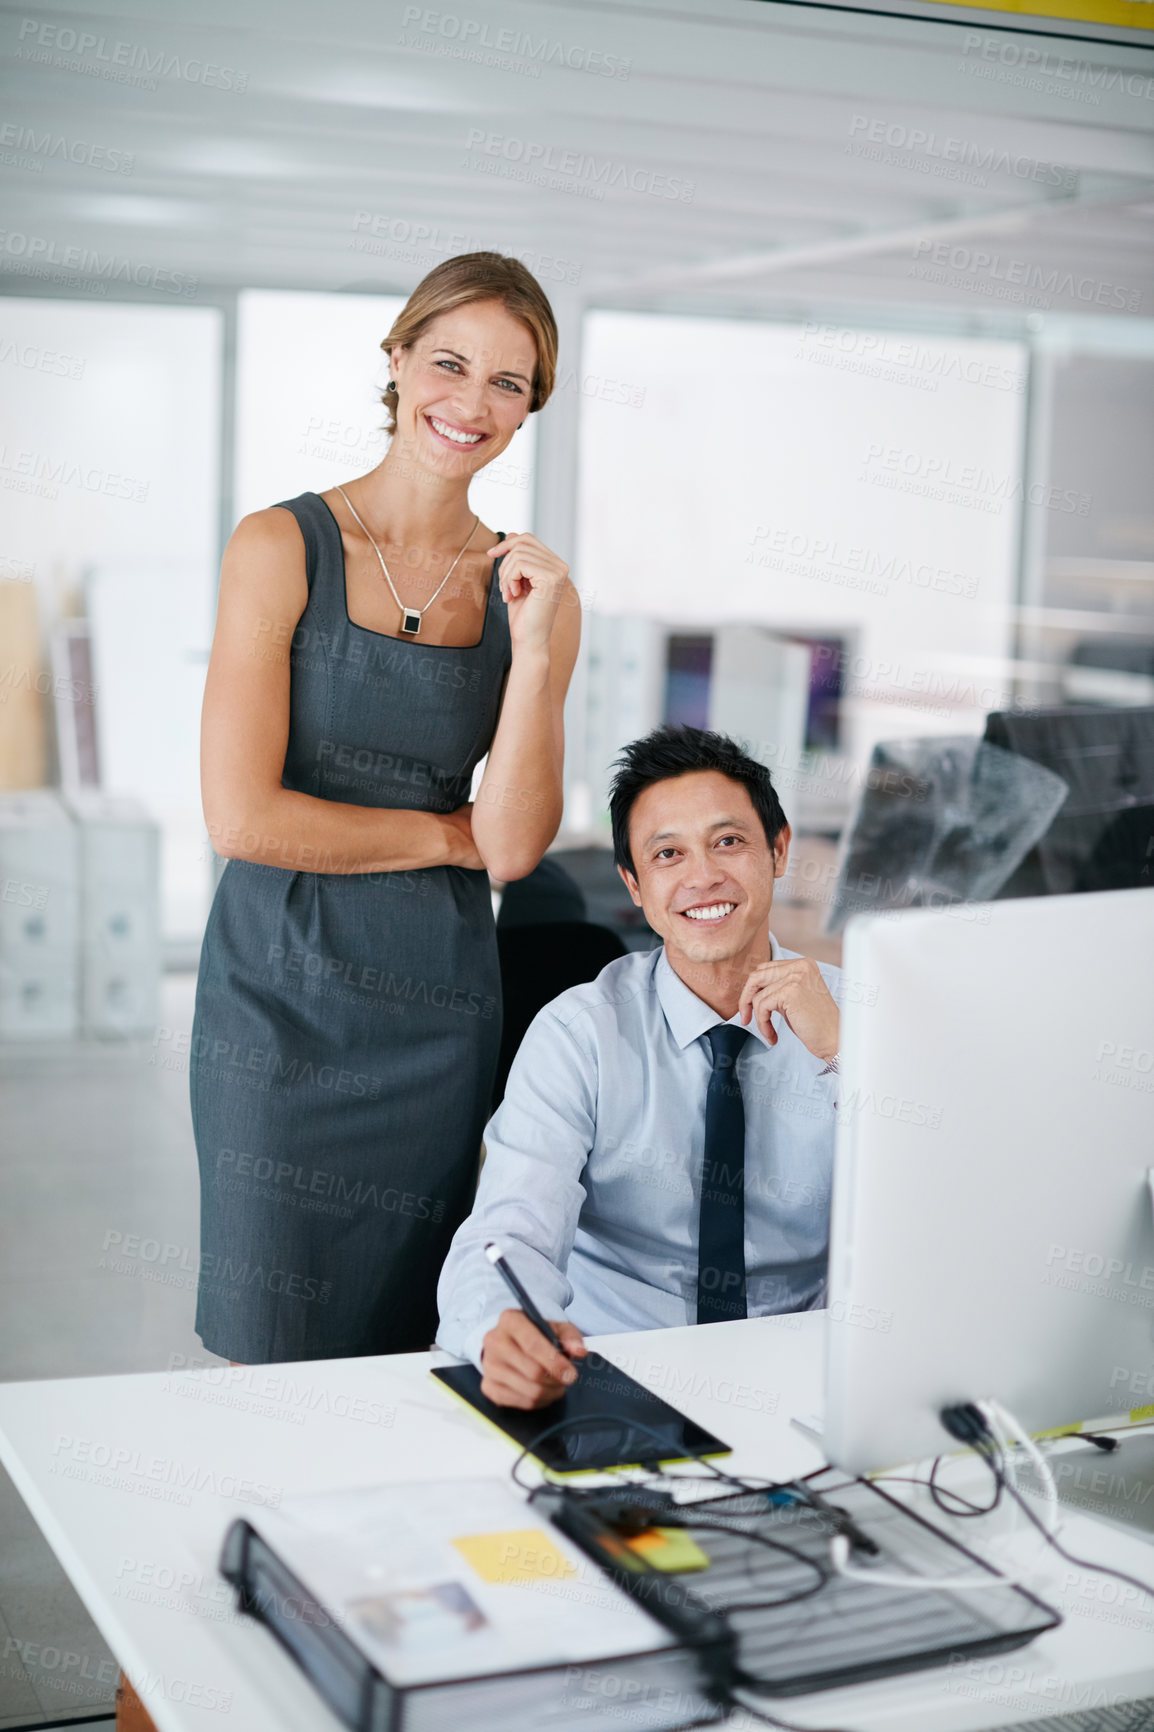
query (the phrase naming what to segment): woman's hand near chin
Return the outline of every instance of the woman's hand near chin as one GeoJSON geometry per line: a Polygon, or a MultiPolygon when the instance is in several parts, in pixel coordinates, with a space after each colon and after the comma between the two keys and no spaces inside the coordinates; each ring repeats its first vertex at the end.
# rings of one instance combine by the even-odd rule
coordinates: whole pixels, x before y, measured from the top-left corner
{"type": "Polygon", "coordinates": [[[548,650],[558,612],[563,605],[575,605],[577,600],[566,563],[532,534],[518,532],[487,551],[486,557],[501,557],[499,579],[502,596],[507,605],[511,640],[514,651],[548,650]]]}
{"type": "Polygon", "coordinates": [[[491,876],[506,883],[529,875],[559,831],[563,806],[564,702],[579,647],[581,623],[580,600],[563,560],[531,534],[516,534],[488,552],[503,555],[499,569],[500,590],[507,604],[512,654],[497,727],[477,797],[472,827],[491,876]]]}

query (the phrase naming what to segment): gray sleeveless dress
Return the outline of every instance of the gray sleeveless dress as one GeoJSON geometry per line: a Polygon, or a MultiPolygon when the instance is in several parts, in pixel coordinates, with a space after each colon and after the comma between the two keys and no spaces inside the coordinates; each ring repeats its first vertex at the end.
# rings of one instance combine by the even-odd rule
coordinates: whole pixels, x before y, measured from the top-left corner
{"type": "MultiPolygon", "coordinates": [[[[201,1253],[196,1328],[208,1350],[248,1364],[373,1354],[428,1348],[436,1333],[435,1285],[453,1233],[470,1208],[500,1037],[500,986],[489,884],[485,872],[447,867],[371,875],[299,869],[286,850],[285,867],[228,861],[213,902],[202,946],[190,1060],[191,1102],[201,1181],[201,1253]]],[[[365,806],[450,812],[468,800],[473,769],[490,746],[511,656],[508,616],[493,567],[482,639],[468,648],[427,646],[358,627],[348,618],[340,528],[323,499],[309,492],[287,502],[305,539],[309,596],[292,641],[290,729],[282,785],[314,796],[365,806]]]]}

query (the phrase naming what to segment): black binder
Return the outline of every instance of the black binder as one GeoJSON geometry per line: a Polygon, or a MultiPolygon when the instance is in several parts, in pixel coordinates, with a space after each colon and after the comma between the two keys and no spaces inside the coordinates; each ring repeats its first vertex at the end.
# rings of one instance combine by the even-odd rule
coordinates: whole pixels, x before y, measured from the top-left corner
{"type": "MultiPolygon", "coordinates": [[[[627,1708],[629,1732],[662,1732],[721,1719],[732,1641],[720,1618],[695,1619],[680,1631],[626,1600],[596,1565],[584,1566],[579,1548],[562,1543],[572,1572],[556,1597],[539,1608],[551,1631],[541,1662],[509,1667],[495,1660],[485,1598],[498,1578],[471,1579],[466,1566],[450,1582],[438,1561],[428,1586],[405,1590],[403,1570],[394,1581],[388,1538],[368,1545],[384,1566],[382,1586],[368,1586],[340,1532],[302,1526],[298,1513],[307,1502],[333,1504],[323,1495],[286,1501],[280,1510],[234,1521],[226,1536],[219,1568],[236,1590],[238,1609],[266,1626],[350,1732],[540,1732],[577,1732],[596,1723],[619,1728],[627,1708]],[[474,1632],[428,1664],[420,1645],[407,1655],[381,1632],[405,1592],[432,1605],[434,1616],[473,1622],[474,1632]],[[592,1603],[606,1641],[598,1648],[572,1635],[572,1620],[592,1603]]],[[[377,1489],[419,1500],[434,1493],[445,1503],[483,1495],[483,1481],[377,1489]]],[[[512,1496],[506,1521],[551,1533],[544,1515],[512,1496]]],[[[371,1529],[374,1490],[332,1494],[365,1511],[367,1532],[371,1529]]]]}

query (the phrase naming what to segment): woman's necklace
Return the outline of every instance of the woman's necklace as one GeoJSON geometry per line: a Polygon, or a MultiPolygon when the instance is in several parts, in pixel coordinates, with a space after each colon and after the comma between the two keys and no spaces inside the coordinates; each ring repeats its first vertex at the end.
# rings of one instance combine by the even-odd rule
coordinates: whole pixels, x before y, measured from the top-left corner
{"type": "Polygon", "coordinates": [[[475,517],[474,523],[464,544],[436,590],[421,609],[409,608],[400,600],[379,547],[352,505],[342,487],[336,483],[336,490],[340,492],[353,516],[373,547],[390,590],[401,614],[401,632],[415,637],[419,634],[423,615],[438,597],[463,555],[479,523],[479,517],[475,517]]]}

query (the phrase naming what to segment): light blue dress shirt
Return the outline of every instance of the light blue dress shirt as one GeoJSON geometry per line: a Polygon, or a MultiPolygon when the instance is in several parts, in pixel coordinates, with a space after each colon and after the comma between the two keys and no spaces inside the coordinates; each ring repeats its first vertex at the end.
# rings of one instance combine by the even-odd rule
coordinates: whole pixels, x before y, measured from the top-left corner
{"type": "MultiPolygon", "coordinates": [[[[706,1031],[722,1019],[674,973],[663,948],[614,960],[592,982],[562,993],[533,1019],[511,1068],[504,1100],[485,1131],[486,1159],[472,1213],[456,1233],[439,1281],[439,1346],[479,1366],[483,1338],[513,1299],[483,1252],[487,1240],[500,1241],[513,1268],[546,1318],[567,1317],[586,1335],[692,1324],[696,1319],[699,1214],[711,1056],[706,1031]]],[[[777,1016],[778,1044],[770,1047],[754,1023],[737,1064],[745,1111],[745,1251],[749,1316],[800,1311],[824,1303],[837,1080],[777,1016]]],[[[838,998],[841,970],[819,963],[827,985],[838,998]]],[[[795,958],[771,939],[774,960],[795,958]]]]}

